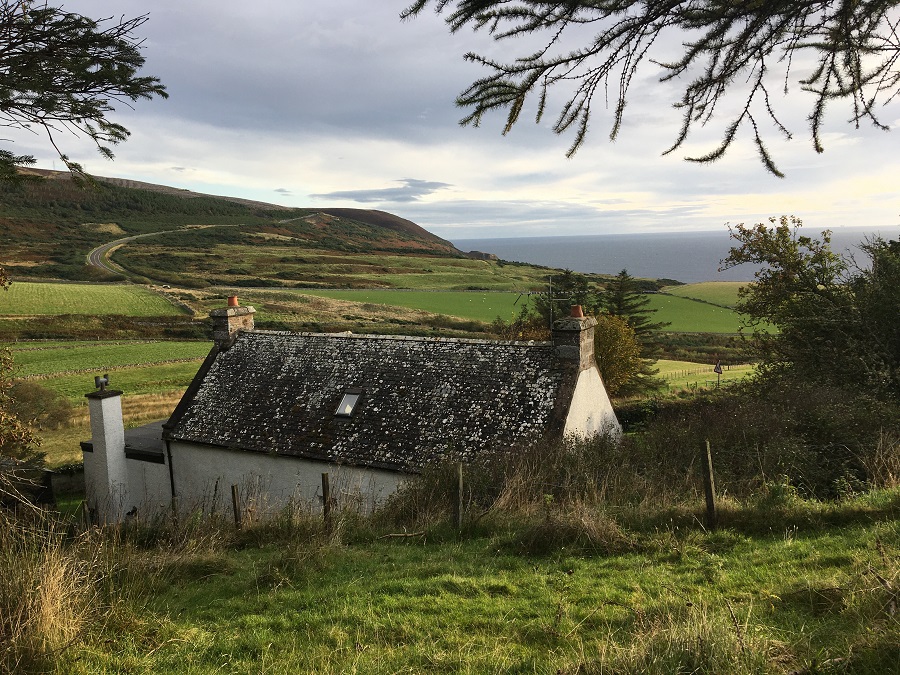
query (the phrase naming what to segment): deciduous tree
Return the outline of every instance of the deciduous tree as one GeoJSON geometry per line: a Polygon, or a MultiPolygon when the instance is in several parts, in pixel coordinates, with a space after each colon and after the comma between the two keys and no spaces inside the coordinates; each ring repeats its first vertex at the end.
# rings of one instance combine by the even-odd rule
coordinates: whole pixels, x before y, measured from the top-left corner
{"type": "Polygon", "coordinates": [[[823,152],[822,131],[827,106],[837,100],[849,101],[851,123],[867,122],[886,130],[876,111],[879,105],[892,99],[900,89],[898,13],[899,0],[788,0],[779,2],[706,0],[622,0],[549,2],[542,0],[416,0],[401,16],[411,18],[430,6],[444,15],[451,30],[485,30],[497,41],[526,43],[519,56],[509,57],[468,53],[465,58],[490,70],[459,95],[456,103],[469,111],[461,123],[478,125],[489,111],[506,110],[505,134],[516,124],[529,96],[537,97],[536,120],[540,123],[548,108],[552,90],[560,90],[565,99],[552,126],[556,133],[575,131],[570,156],[583,144],[597,104],[611,103],[610,138],[615,140],[624,122],[629,93],[639,73],[662,71],[659,80],[682,83],[681,98],[673,102],[682,115],[681,128],[667,154],[679,149],[695,129],[722,119],[720,144],[708,153],[685,158],[699,163],[721,158],[741,132],[749,134],[767,171],[782,176],[767,146],[763,124],[768,123],[774,133],[790,138],[792,133],[782,121],[776,90],[787,92],[795,70],[802,67],[800,88],[810,96],[808,117],[814,150],[823,152]]]}
{"type": "Polygon", "coordinates": [[[598,314],[594,335],[594,349],[596,362],[608,394],[612,396],[628,393],[632,390],[641,389],[641,378],[645,370],[644,361],[641,357],[641,347],[632,328],[623,318],[607,314],[598,314]]]}
{"type": "Polygon", "coordinates": [[[723,263],[726,268],[745,263],[762,264],[753,283],[741,289],[737,310],[746,315],[749,326],[756,327],[755,340],[763,360],[762,371],[768,375],[822,383],[847,389],[859,389],[883,399],[900,398],[900,328],[896,319],[900,306],[900,243],[875,238],[860,247],[869,260],[869,265],[858,266],[830,249],[830,232],[824,231],[819,239],[800,234],[801,220],[794,218],[783,217],[751,226],[739,225],[730,229],[737,244],[723,263]],[[775,331],[766,330],[766,324],[774,325],[775,331]]]}

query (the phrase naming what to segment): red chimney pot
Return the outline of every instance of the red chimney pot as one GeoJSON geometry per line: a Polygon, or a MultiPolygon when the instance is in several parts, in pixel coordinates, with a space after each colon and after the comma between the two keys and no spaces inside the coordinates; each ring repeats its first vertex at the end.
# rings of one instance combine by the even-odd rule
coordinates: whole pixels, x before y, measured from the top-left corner
{"type": "Polygon", "coordinates": [[[584,316],[583,310],[581,305],[572,305],[571,308],[571,317],[576,318],[583,318],[584,316]]]}
{"type": "Polygon", "coordinates": [[[228,296],[227,303],[228,307],[237,307],[239,306],[238,297],[236,296],[228,296]]]}

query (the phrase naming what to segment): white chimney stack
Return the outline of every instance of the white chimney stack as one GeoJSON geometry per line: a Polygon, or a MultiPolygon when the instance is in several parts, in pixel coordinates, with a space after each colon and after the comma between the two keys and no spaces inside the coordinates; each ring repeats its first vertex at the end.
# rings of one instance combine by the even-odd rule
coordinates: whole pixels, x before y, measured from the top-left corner
{"type": "Polygon", "coordinates": [[[125,448],[124,427],[121,403],[121,391],[106,389],[108,375],[95,380],[99,390],[86,394],[88,399],[92,440],[90,448],[84,447],[84,471],[86,486],[86,500],[97,524],[115,524],[124,520],[128,481],[125,448]]]}

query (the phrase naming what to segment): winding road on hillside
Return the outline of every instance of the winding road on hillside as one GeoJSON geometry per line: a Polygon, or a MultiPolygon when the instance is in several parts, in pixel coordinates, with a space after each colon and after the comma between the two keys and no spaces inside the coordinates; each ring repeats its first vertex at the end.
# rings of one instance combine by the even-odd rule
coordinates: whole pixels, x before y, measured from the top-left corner
{"type": "Polygon", "coordinates": [[[211,225],[189,226],[173,229],[135,235],[117,239],[99,246],[91,250],[87,255],[87,261],[89,265],[96,267],[110,273],[120,275],[129,275],[126,270],[109,259],[108,256],[111,250],[127,243],[141,238],[148,237],[171,232],[175,232],[190,229],[204,229],[214,227],[238,227],[241,225],[229,224],[223,225],[211,225]]]}

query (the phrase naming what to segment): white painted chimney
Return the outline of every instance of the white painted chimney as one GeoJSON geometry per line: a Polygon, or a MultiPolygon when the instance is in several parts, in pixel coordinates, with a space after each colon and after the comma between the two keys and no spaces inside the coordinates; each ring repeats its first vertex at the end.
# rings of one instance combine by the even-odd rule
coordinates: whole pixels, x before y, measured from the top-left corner
{"type": "Polygon", "coordinates": [[[105,389],[109,377],[94,378],[100,389],[85,395],[88,400],[92,440],[90,446],[84,446],[84,471],[86,487],[86,500],[95,523],[103,525],[119,523],[124,519],[128,485],[124,430],[121,402],[122,391],[105,389]]]}

